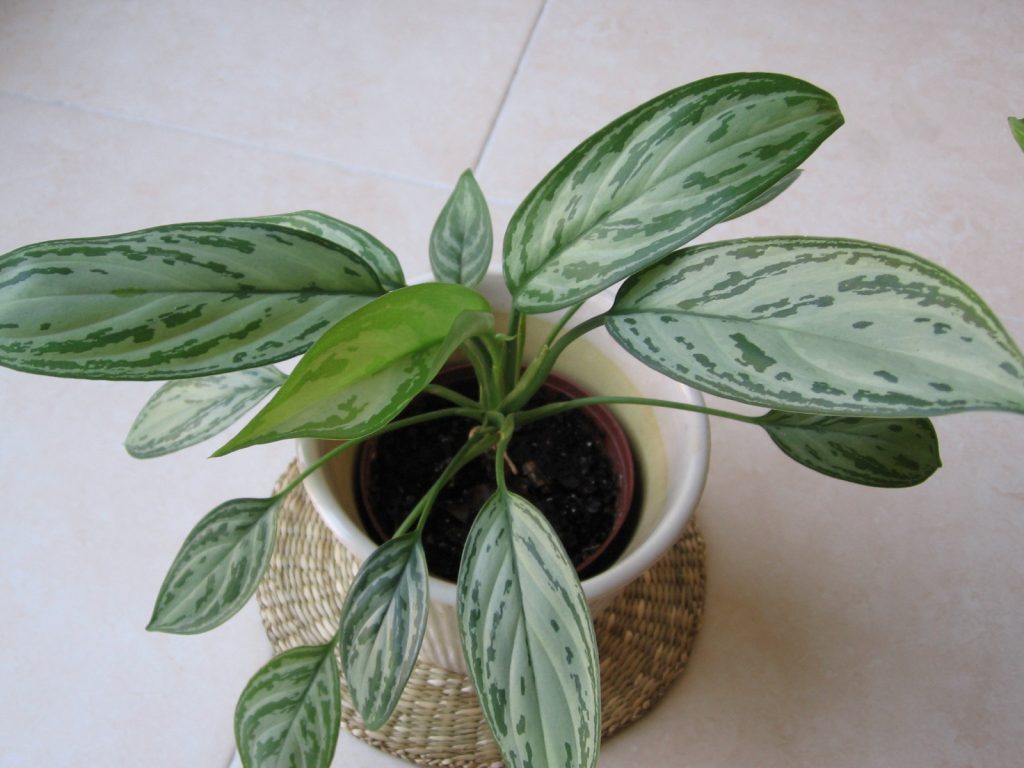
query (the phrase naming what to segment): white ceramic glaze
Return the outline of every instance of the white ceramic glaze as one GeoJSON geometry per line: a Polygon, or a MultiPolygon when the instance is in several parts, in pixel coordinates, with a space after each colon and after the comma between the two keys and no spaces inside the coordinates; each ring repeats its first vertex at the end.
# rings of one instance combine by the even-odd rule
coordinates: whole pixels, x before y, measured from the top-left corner
{"type": "MultiPolygon", "coordinates": [[[[592,613],[599,613],[621,590],[647,570],[682,534],[701,497],[708,465],[709,439],[707,418],[701,414],[631,405],[611,408],[623,424],[634,449],[643,497],[638,524],[628,547],[609,569],[582,582],[592,613]]],[[[555,370],[594,394],[629,395],[704,405],[701,394],[646,367],[616,344],[602,328],[571,345],[559,360],[555,370]]],[[[325,523],[361,563],[375,548],[356,514],[351,484],[354,456],[347,454],[306,478],[304,487],[325,523]]],[[[451,670],[466,672],[455,617],[456,592],[454,583],[432,577],[429,584],[431,607],[421,657],[451,670]]],[[[489,273],[479,288],[500,316],[508,312],[510,303],[500,273],[489,273]]],[[[330,444],[318,439],[297,440],[299,462],[304,468],[322,455],[330,444]]],[[[531,316],[526,353],[528,357],[545,336],[544,328],[554,316],[531,316]]],[[[613,297],[606,292],[589,300],[576,316],[577,323],[608,309],[613,297]]]]}

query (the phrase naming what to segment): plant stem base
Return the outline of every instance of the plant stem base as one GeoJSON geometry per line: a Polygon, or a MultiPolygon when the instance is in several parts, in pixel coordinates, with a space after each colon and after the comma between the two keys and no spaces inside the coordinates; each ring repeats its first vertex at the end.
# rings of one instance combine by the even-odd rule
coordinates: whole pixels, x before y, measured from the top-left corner
{"type": "MultiPolygon", "coordinates": [[[[620,595],[596,620],[602,682],[603,735],[604,739],[643,716],[685,668],[702,619],[706,584],[704,540],[692,521],[680,541],[659,562],[620,595]]],[[[276,549],[256,596],[267,633],[276,654],[295,646],[326,643],[335,632],[344,596],[359,566],[320,519],[301,486],[290,494],[281,507],[276,549]]],[[[368,731],[352,706],[343,678],[342,725],[355,736],[381,750],[420,765],[464,768],[500,765],[500,756],[491,738],[468,677],[422,661],[415,668],[393,717],[380,731],[368,731]]],[[[279,490],[298,474],[294,462],[278,482],[279,490]]]]}

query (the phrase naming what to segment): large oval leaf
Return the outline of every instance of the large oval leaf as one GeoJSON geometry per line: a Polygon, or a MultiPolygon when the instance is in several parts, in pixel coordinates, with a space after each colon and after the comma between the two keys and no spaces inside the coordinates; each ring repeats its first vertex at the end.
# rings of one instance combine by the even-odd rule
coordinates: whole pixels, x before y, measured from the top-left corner
{"type": "Polygon", "coordinates": [[[215,435],[232,424],[268,394],[283,383],[285,375],[272,365],[206,377],[168,382],[155,393],[145,405],[133,424],[126,439],[125,446],[130,455],[136,458],[149,458],[162,456],[193,445],[215,435]]]}
{"type": "Polygon", "coordinates": [[[793,170],[843,122],[838,106],[832,96],[805,82],[783,75],[739,73],[708,78],[665,93],[612,122],[573,150],[530,193],[512,217],[505,238],[505,277],[518,308],[529,313],[548,311],[579,302],[657,260],[754,201],[793,170]]]}
{"type": "Polygon", "coordinates": [[[825,475],[869,486],[895,488],[912,486],[923,482],[941,466],[938,442],[934,429],[928,419],[870,419],[855,417],[838,417],[773,411],[757,419],[757,423],[765,429],[779,448],[796,461],[825,475]]]}
{"type": "Polygon", "coordinates": [[[886,246],[841,239],[784,237],[722,242],[686,249],[629,280],[620,290],[606,324],[615,339],[646,364],[708,393],[785,410],[841,415],[926,416],[976,409],[997,409],[1024,412],[1024,358],[994,315],[975,293],[947,271],[915,255],[886,246]]]}
{"type": "Polygon", "coordinates": [[[369,434],[393,419],[434,376],[456,348],[468,338],[493,330],[493,316],[486,300],[479,293],[459,285],[431,283],[399,289],[384,296],[344,319],[325,333],[307,353],[272,400],[232,440],[214,455],[221,455],[250,445],[295,437],[352,438],[369,434]]]}
{"type": "Polygon", "coordinates": [[[248,768],[326,768],[331,764],[336,748],[341,719],[342,703],[339,678],[334,655],[334,642],[319,646],[303,646],[284,652],[265,665],[248,683],[237,704],[235,714],[235,736],[242,765],[248,768]]]}
{"type": "Polygon", "coordinates": [[[500,490],[485,504],[471,530],[463,554],[458,581],[457,608],[460,633],[469,672],[490,728],[508,767],[570,766],[589,768],[597,763],[601,729],[599,668],[594,630],[582,588],[565,551],[545,517],[524,498],[500,490]]]}
{"type": "Polygon", "coordinates": [[[486,201],[471,171],[467,170],[462,175],[440,214],[432,231],[429,247],[430,261],[434,275],[442,282],[457,283],[471,287],[477,285],[484,277],[492,255],[493,241],[491,219],[486,201]]]}
{"type": "Polygon", "coordinates": [[[274,547],[279,498],[274,497],[259,499],[235,499],[224,503],[205,516],[187,537],[164,580],[147,630],[179,634],[197,634],[218,626],[238,612],[256,590],[274,547]]]}
{"type": "Polygon", "coordinates": [[[428,588],[426,560],[419,534],[409,533],[387,542],[374,551],[361,567],[347,595],[340,622],[339,637],[342,664],[355,707],[371,731],[380,728],[390,717],[413,670],[425,632],[428,608],[428,588]]]}
{"type": "Polygon", "coordinates": [[[274,224],[291,229],[310,233],[343,247],[355,254],[372,269],[385,289],[392,290],[405,286],[405,279],[400,263],[394,253],[374,236],[358,227],[316,211],[305,210],[291,213],[257,217],[246,220],[255,222],[274,224]]]}
{"type": "Polygon", "coordinates": [[[268,364],[302,353],[332,323],[387,291],[374,267],[348,249],[312,234],[273,223],[240,220],[164,226],[116,236],[46,242],[21,248],[0,257],[0,365],[35,373],[82,378],[151,380],[197,377],[268,364]]]}

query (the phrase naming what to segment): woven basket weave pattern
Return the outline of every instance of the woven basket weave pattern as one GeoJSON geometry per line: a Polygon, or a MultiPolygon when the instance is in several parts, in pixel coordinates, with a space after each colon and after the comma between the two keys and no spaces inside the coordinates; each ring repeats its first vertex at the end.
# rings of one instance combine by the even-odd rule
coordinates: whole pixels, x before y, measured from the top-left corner
{"type": "MultiPolygon", "coordinates": [[[[686,665],[702,619],[705,587],[704,542],[692,520],[681,540],[659,562],[622,593],[595,621],[601,665],[604,739],[642,716],[663,694],[686,665]]],[[[256,596],[266,630],[276,654],[295,646],[325,643],[335,634],[345,593],[359,566],[325,526],[300,485],[282,504],[276,548],[256,596]]],[[[469,680],[462,675],[423,661],[418,662],[392,718],[378,731],[369,732],[355,711],[342,678],[342,726],[359,738],[384,751],[420,765],[471,768],[500,765],[500,755],[490,735],[469,680]]],[[[294,463],[278,482],[277,491],[298,474],[294,463]]]]}

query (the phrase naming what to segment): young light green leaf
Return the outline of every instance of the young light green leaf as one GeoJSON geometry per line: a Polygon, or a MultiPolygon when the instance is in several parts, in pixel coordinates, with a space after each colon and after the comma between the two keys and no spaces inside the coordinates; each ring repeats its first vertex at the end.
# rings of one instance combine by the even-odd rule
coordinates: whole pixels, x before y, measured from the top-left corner
{"type": "Polygon", "coordinates": [[[886,246],[841,239],[779,237],[714,243],[683,250],[629,280],[621,288],[605,324],[613,337],[636,357],[667,375],[702,390],[739,401],[786,410],[835,415],[928,416],[976,409],[994,409],[1024,412],[1024,358],[992,312],[974,292],[947,271],[915,255],[886,246]]]}
{"type": "Polygon", "coordinates": [[[796,461],[825,475],[869,486],[896,488],[912,486],[923,482],[941,466],[938,442],[934,429],[928,419],[871,419],[855,417],[837,417],[772,411],[758,419],[757,423],[765,429],[779,448],[796,461]]]}
{"type": "Polygon", "coordinates": [[[599,665],[593,626],[581,586],[565,551],[545,517],[523,497],[499,491],[485,504],[471,530],[465,546],[458,579],[457,610],[460,633],[470,675],[486,719],[508,766],[569,766],[590,768],[597,763],[601,729],[599,665]]]}
{"type": "Polygon", "coordinates": [[[274,365],[205,377],[172,381],[161,387],[145,405],[130,429],[125,445],[129,454],[136,458],[150,458],[165,455],[201,442],[228,427],[272,391],[282,384],[286,377],[274,365]]]}
{"type": "Polygon", "coordinates": [[[340,622],[339,637],[342,664],[355,707],[371,731],[380,728],[390,717],[413,670],[425,632],[428,607],[428,586],[425,554],[418,534],[409,533],[387,542],[374,551],[363,564],[347,595],[340,622]]]}
{"type": "Polygon", "coordinates": [[[339,678],[334,655],[334,642],[325,645],[297,647],[280,654],[263,667],[249,682],[238,701],[235,713],[235,737],[243,768],[328,768],[334,756],[340,727],[342,703],[339,678]]]}
{"type": "Polygon", "coordinates": [[[154,380],[205,376],[272,363],[304,352],[329,325],[388,290],[370,264],[346,248],[312,234],[269,222],[229,221],[172,225],[107,237],[47,242],[23,247],[0,257],[0,365],[35,373],[82,378],[154,380]]]}
{"type": "Polygon", "coordinates": [[[386,290],[392,290],[405,286],[405,279],[400,263],[394,253],[376,238],[362,229],[319,212],[310,210],[305,210],[291,213],[250,218],[246,221],[275,224],[286,228],[310,233],[342,247],[355,254],[372,270],[386,290]]]}
{"type": "Polygon", "coordinates": [[[478,284],[485,274],[492,255],[493,241],[491,219],[486,200],[471,171],[467,170],[463,173],[435,223],[429,245],[430,261],[434,275],[442,282],[457,283],[472,287],[478,284]]]}
{"type": "Polygon", "coordinates": [[[622,116],[583,142],[553,169],[527,197],[512,217],[504,242],[505,279],[519,309],[529,313],[549,311],[576,303],[650,264],[751,203],[795,169],[843,122],[837,103],[828,93],[792,77],[760,73],[739,73],[708,78],[668,92],[622,116]]]}
{"type": "Polygon", "coordinates": [[[1008,120],[1011,132],[1015,140],[1022,150],[1024,150],[1024,119],[1015,117],[1009,117],[1008,120]]]}
{"type": "Polygon", "coordinates": [[[206,515],[187,537],[165,578],[147,630],[179,634],[197,634],[218,626],[239,611],[255,591],[272,553],[276,537],[278,497],[257,499],[245,498],[225,502],[206,515]]]}
{"type": "Polygon", "coordinates": [[[746,205],[734,212],[722,221],[726,221],[735,219],[750,213],[768,204],[788,189],[799,177],[802,173],[802,169],[796,169],[785,176],[763,193],[746,205]]]}
{"type": "Polygon", "coordinates": [[[436,374],[459,345],[471,337],[493,330],[493,316],[486,300],[478,293],[461,285],[430,283],[398,289],[357,311],[327,331],[307,353],[272,400],[230,442],[214,454],[221,455],[251,445],[300,436],[347,439],[369,434],[391,421],[436,374]]]}

